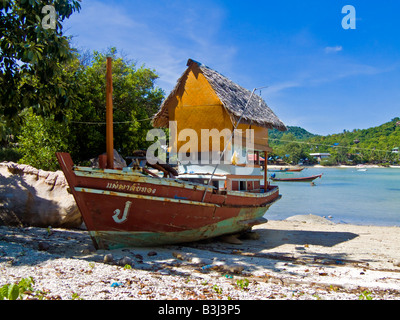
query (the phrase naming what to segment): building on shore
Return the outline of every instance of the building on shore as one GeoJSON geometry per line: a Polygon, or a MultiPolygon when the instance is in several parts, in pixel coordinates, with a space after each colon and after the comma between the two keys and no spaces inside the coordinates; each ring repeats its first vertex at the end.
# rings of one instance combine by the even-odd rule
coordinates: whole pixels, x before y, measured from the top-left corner
{"type": "Polygon", "coordinates": [[[322,159],[324,159],[329,157],[332,155],[329,153],[310,153],[310,157],[311,156],[317,159],[318,163],[320,163],[322,159]]]}

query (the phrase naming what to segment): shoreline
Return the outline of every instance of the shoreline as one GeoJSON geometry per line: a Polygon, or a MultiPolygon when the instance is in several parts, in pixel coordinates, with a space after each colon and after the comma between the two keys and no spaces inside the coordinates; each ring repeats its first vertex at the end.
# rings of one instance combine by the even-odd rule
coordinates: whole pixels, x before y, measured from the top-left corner
{"type": "MultiPolygon", "coordinates": [[[[145,248],[129,248],[114,250],[95,250],[86,231],[79,230],[0,227],[0,286],[30,276],[35,280],[34,289],[42,294],[45,299],[60,299],[67,300],[78,297],[87,300],[143,300],[191,300],[261,300],[268,299],[291,300],[356,300],[369,297],[376,299],[400,300],[400,253],[397,249],[400,238],[400,227],[364,226],[334,223],[321,217],[309,215],[292,217],[285,220],[270,220],[265,224],[254,227],[249,239],[240,239],[228,237],[179,245],[145,248]]],[[[24,298],[38,298],[33,293],[24,298]]]]}

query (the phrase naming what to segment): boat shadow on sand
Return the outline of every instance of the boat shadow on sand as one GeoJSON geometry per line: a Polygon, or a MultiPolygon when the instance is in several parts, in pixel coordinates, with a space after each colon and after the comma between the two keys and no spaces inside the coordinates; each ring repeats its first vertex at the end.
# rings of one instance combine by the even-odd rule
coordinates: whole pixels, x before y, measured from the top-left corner
{"type": "Polygon", "coordinates": [[[227,243],[223,241],[207,241],[207,243],[198,242],[189,244],[191,248],[194,248],[210,252],[219,254],[218,258],[223,259],[224,254],[226,261],[244,265],[247,271],[251,272],[262,269],[274,271],[281,271],[281,267],[278,267],[279,262],[290,263],[304,265],[345,265],[362,266],[367,265],[368,261],[364,260],[354,260],[349,253],[329,250],[331,248],[341,243],[346,242],[358,237],[358,234],[349,232],[325,231],[317,231],[274,229],[256,229],[258,239],[254,240],[248,240],[245,238],[240,238],[243,244],[237,244],[227,243]],[[327,248],[325,252],[323,248],[327,248]]]}
{"type": "Polygon", "coordinates": [[[327,247],[332,247],[336,245],[356,238],[359,234],[348,232],[326,231],[291,230],[283,230],[285,229],[278,230],[265,228],[267,229],[258,229],[257,232],[260,238],[256,246],[260,246],[264,249],[272,249],[286,244],[299,245],[303,246],[306,245],[313,245],[327,247]]]}
{"type": "Polygon", "coordinates": [[[185,267],[203,272],[204,270],[202,264],[193,264],[190,259],[186,261],[176,259],[176,252],[208,261],[221,262],[229,266],[243,266],[243,275],[259,271],[269,271],[282,272],[281,262],[296,265],[342,265],[346,264],[359,265],[365,264],[369,261],[355,261],[345,252],[324,253],[323,247],[328,248],[356,238],[358,234],[348,232],[314,231],[274,229],[256,229],[259,239],[253,240],[241,240],[243,244],[234,244],[225,242],[218,238],[184,244],[153,247],[126,248],[111,250],[94,250],[89,237],[85,231],[57,229],[51,231],[40,228],[11,228],[2,226],[0,230],[0,262],[12,261],[12,265],[35,265],[45,261],[63,257],[91,261],[102,262],[104,254],[112,253],[116,260],[125,256],[131,257],[134,262],[134,268],[152,271],[160,268],[179,269],[170,272],[176,275],[186,276],[185,267]],[[39,247],[41,243],[47,244],[44,248],[39,247]],[[153,252],[154,256],[149,257],[148,252],[153,252]],[[319,250],[315,251],[313,246],[317,246],[319,250]]]}

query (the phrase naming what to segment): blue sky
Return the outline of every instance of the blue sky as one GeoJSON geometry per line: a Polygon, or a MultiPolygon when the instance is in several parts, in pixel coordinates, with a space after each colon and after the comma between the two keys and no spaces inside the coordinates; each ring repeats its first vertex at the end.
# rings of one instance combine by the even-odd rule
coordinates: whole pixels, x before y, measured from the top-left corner
{"type": "Polygon", "coordinates": [[[286,125],[300,126],[313,133],[326,135],[354,129],[362,129],[379,125],[400,115],[400,0],[375,1],[365,0],[320,0],[240,1],[232,0],[170,1],[94,0],[82,0],[80,13],[75,13],[64,24],[65,34],[74,36],[73,45],[79,49],[104,51],[108,48],[114,46],[127,57],[156,71],[159,76],[157,83],[168,95],[178,79],[186,68],[186,62],[190,58],[200,62],[219,72],[250,91],[256,87],[269,86],[261,91],[261,96],[286,125]],[[342,20],[347,15],[341,11],[346,4],[355,7],[356,29],[346,29],[342,28],[342,20]]]}

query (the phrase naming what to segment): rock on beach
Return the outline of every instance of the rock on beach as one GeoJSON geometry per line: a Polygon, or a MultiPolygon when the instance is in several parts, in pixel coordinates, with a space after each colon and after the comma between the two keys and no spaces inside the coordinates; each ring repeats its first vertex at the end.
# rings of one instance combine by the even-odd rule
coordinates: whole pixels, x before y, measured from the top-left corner
{"type": "Polygon", "coordinates": [[[55,228],[79,228],[82,224],[82,218],[73,196],[69,191],[69,187],[62,171],[53,172],[40,170],[28,165],[14,163],[12,162],[2,162],[0,165],[0,225],[46,227],[51,226],[55,228]]]}

